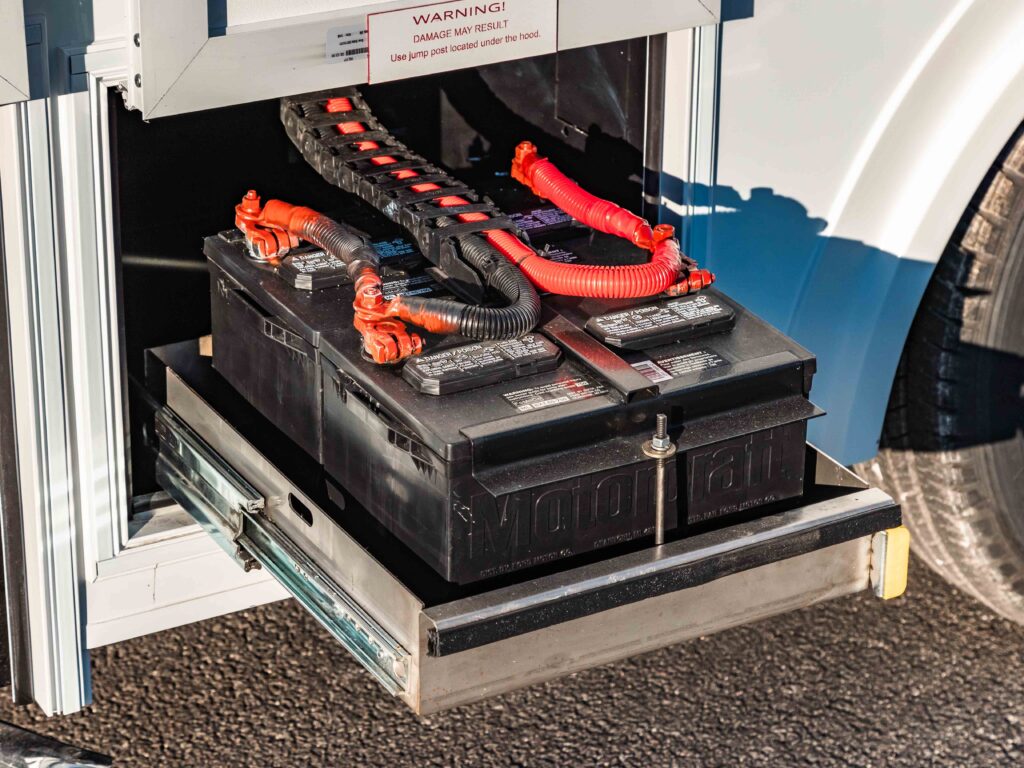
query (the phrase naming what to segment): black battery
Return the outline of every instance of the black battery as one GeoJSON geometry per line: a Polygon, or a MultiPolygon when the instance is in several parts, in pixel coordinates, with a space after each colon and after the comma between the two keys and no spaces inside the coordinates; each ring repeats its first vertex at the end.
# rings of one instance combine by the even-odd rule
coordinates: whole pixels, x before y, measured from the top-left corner
{"type": "MultiPolygon", "coordinates": [[[[486,342],[427,336],[425,354],[398,366],[377,366],[362,356],[360,336],[353,327],[353,288],[344,281],[314,290],[297,287],[289,275],[251,260],[239,238],[228,233],[205,240],[212,280],[214,368],[300,447],[321,462],[329,478],[449,581],[465,583],[653,535],[656,462],[643,451],[659,413],[666,413],[678,451],[666,471],[666,526],[670,538],[802,493],[806,421],[820,412],[807,400],[816,362],[810,353],[715,289],[689,297],[615,301],[543,296],[543,320],[533,333],[514,341],[486,342]]],[[[370,235],[406,261],[392,275],[396,290],[445,293],[426,268],[420,269],[400,236],[370,235]]],[[[601,253],[588,235],[587,262],[601,253]]],[[[559,244],[570,252],[577,250],[571,238],[559,244]]]]}

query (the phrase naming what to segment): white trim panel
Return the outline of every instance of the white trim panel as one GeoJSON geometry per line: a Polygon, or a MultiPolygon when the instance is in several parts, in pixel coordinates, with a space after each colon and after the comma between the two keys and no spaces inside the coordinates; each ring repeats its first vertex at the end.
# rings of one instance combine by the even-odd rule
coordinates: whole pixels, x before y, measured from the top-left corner
{"type": "Polygon", "coordinates": [[[22,0],[0,0],[0,104],[8,104],[29,99],[29,81],[23,5],[22,0]]]}
{"type": "MultiPolygon", "coordinates": [[[[333,27],[364,24],[367,11],[377,12],[423,4],[422,0],[376,0],[339,12],[314,14],[227,27],[226,34],[209,37],[208,3],[204,0],[134,0],[131,5],[129,37],[138,31],[140,45],[130,45],[131,71],[126,99],[133,108],[141,109],[146,119],[333,87],[364,83],[367,75],[366,61],[332,62],[325,57],[326,31],[333,27]]],[[[559,48],[565,49],[716,23],[720,0],[634,0],[628,4],[617,0],[559,0],[559,48]]]]}
{"type": "Polygon", "coordinates": [[[88,621],[85,641],[89,649],[245,609],[289,597],[283,588],[265,571],[257,570],[246,573],[199,526],[190,524],[181,528],[178,535],[125,549],[117,557],[99,564],[97,579],[88,585],[88,621]]]}

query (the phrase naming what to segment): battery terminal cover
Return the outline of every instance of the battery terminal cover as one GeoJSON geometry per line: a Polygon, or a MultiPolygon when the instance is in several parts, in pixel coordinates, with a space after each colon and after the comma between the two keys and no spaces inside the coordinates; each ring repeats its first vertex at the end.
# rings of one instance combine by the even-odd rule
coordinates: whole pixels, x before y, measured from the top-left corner
{"type": "Polygon", "coordinates": [[[562,355],[557,346],[543,336],[533,333],[517,339],[485,342],[457,346],[412,359],[403,367],[403,377],[420,392],[433,395],[446,395],[556,369],[562,355]]]}

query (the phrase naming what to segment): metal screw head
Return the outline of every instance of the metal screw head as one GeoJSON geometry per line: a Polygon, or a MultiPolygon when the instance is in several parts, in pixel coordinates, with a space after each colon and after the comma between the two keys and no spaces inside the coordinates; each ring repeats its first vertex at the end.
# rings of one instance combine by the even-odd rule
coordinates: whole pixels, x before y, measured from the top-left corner
{"type": "Polygon", "coordinates": [[[133,42],[135,46],[136,47],[140,47],[141,43],[140,33],[135,33],[133,36],[133,42]]]}
{"type": "Polygon", "coordinates": [[[136,87],[141,87],[142,83],[142,79],[141,74],[135,74],[134,79],[134,83],[136,87]]]}
{"type": "Polygon", "coordinates": [[[408,673],[404,660],[396,658],[392,660],[392,672],[397,679],[404,680],[408,673]]]}

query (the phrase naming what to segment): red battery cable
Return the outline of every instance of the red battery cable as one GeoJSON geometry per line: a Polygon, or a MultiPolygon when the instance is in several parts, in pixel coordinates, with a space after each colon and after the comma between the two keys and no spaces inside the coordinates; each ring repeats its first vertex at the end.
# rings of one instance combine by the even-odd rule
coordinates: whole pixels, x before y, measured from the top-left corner
{"type": "MultiPolygon", "coordinates": [[[[622,237],[652,252],[652,259],[646,264],[621,266],[579,265],[553,262],[539,255],[536,250],[506,230],[487,230],[483,232],[488,242],[519,267],[539,290],[556,294],[603,298],[640,298],[668,291],[677,295],[698,290],[712,283],[715,277],[707,270],[693,270],[680,281],[683,260],[671,226],[652,227],[646,220],[610,202],[588,193],[566,177],[547,159],[537,157],[536,148],[527,141],[518,146],[513,166],[513,176],[531,188],[538,196],[549,199],[574,218],[595,229],[622,237]]],[[[326,110],[331,113],[352,111],[352,102],[346,97],[328,99],[326,110]]],[[[344,135],[356,135],[367,130],[361,122],[339,122],[335,128],[344,135]]],[[[470,202],[458,196],[443,196],[432,201],[441,207],[466,206],[470,202]]],[[[456,215],[460,222],[478,222],[489,218],[486,214],[477,212],[456,215]]],[[[370,158],[373,165],[384,166],[398,162],[394,157],[383,155],[370,158]]],[[[410,169],[401,169],[390,174],[397,179],[415,178],[419,173],[410,169]]],[[[380,147],[375,141],[356,141],[353,146],[361,151],[380,147]]],[[[424,192],[441,188],[430,182],[411,186],[414,192],[424,192]]]]}

